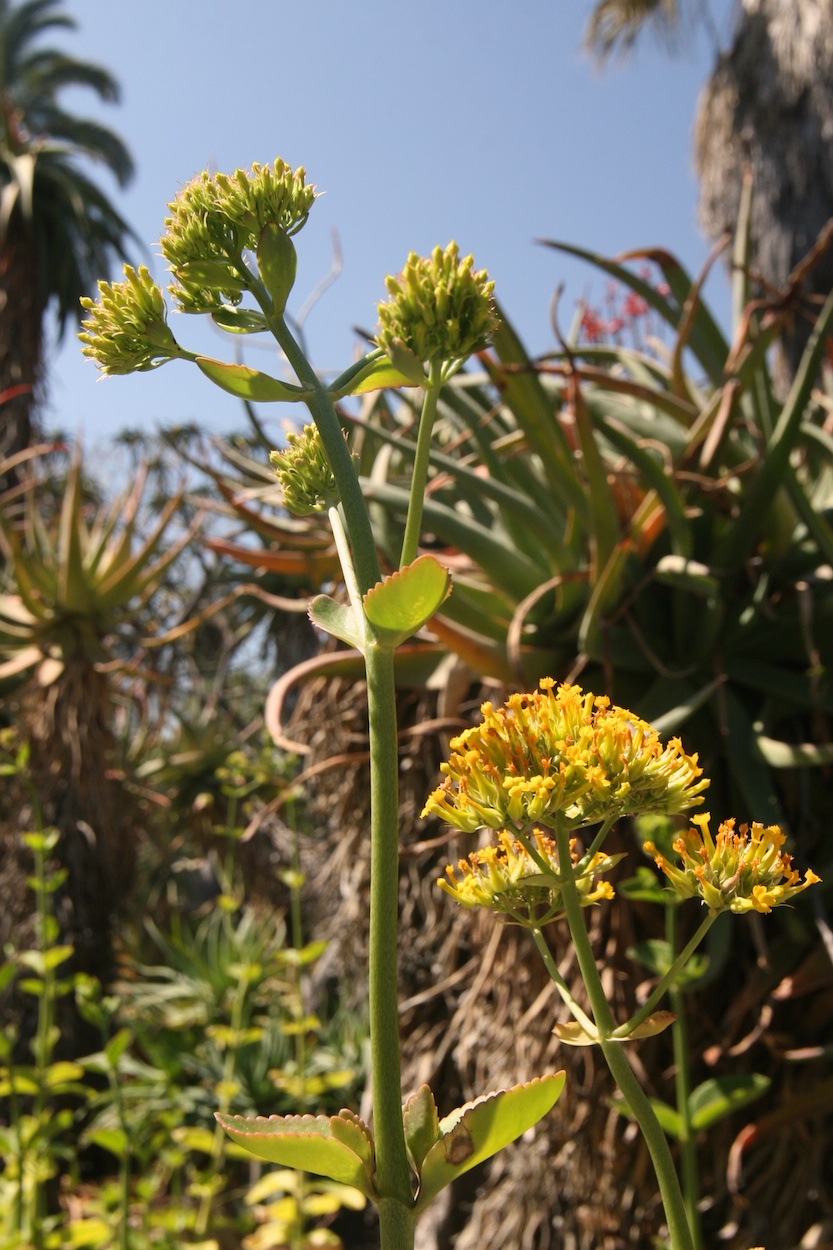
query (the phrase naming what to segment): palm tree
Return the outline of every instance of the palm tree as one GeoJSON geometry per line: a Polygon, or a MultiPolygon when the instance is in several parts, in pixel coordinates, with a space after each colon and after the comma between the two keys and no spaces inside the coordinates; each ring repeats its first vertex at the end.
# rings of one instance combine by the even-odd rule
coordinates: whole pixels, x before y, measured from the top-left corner
{"type": "Polygon", "coordinates": [[[43,328],[52,301],[60,337],[69,321],[80,321],[79,298],[93,290],[97,279],[106,273],[114,253],[122,257],[129,227],[83,168],[85,162],[104,164],[124,186],[133,173],[133,162],[123,141],[107,127],[65,112],[58,100],[63,87],[89,86],[104,102],[118,100],[118,84],[105,69],[39,45],[40,35],[55,28],[75,29],[76,23],[60,9],[63,0],[32,0],[16,5],[0,0],[0,460],[30,444],[35,401],[42,374],[43,328]]]}
{"type": "MultiPolygon", "coordinates": [[[[833,37],[833,18],[828,0],[741,0],[731,47],[717,54],[715,69],[701,93],[695,127],[695,158],[700,183],[699,216],[706,235],[715,240],[737,223],[743,178],[747,170],[752,176],[751,267],[765,289],[783,290],[833,214],[833,37]]],[[[627,52],[642,30],[649,29],[671,41],[695,21],[714,29],[705,0],[597,0],[587,28],[587,44],[603,62],[614,52],[627,52]]],[[[833,288],[833,249],[828,249],[801,280],[802,305],[796,308],[795,319],[783,337],[787,375],[793,373],[812,325],[814,302],[833,288]]]]}

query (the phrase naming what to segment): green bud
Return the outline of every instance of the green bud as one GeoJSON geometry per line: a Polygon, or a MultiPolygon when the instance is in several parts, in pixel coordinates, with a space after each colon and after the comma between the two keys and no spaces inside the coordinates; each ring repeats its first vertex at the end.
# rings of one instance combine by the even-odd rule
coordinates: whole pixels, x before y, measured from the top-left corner
{"type": "Polygon", "coordinates": [[[169,206],[170,214],[165,221],[166,230],[161,240],[161,249],[177,279],[177,284],[171,287],[172,294],[183,311],[212,312],[225,305],[239,303],[242,289],[248,284],[244,253],[258,250],[264,228],[277,225],[287,236],[297,233],[305,223],[316,195],[314,187],[306,185],[305,170],[301,167],[294,171],[277,159],[273,166],[253,165],[251,171],[238,170],[232,175],[202,173],[186,186],[169,206]],[[200,286],[181,277],[197,270],[186,267],[207,262],[227,265],[228,280],[200,286]]]}
{"type": "Polygon", "coordinates": [[[273,302],[274,313],[280,314],[284,312],[287,300],[295,281],[297,266],[297,253],[293,242],[284,229],[275,223],[267,223],[261,234],[257,250],[257,261],[261,279],[273,302]]]}
{"type": "Polygon", "coordinates": [[[306,425],[300,433],[290,433],[287,438],[287,447],[282,451],[271,451],[270,458],[283,493],[283,502],[288,511],[297,516],[305,516],[337,504],[339,500],[338,488],[317,429],[314,425],[306,425]]]}
{"type": "Polygon", "coordinates": [[[142,266],[138,271],[124,265],[125,282],[110,284],[103,281],[98,282],[99,299],[95,302],[87,297],[81,298],[81,305],[90,314],[82,323],[82,332],[77,336],[83,344],[82,353],[94,360],[104,374],[124,374],[152,369],[182,353],[167,324],[165,303],[162,291],[152,279],[147,268],[142,266]]]}
{"type": "Polygon", "coordinates": [[[422,363],[461,361],[488,344],[498,324],[492,297],[494,286],[485,271],[475,271],[471,255],[460,260],[457,245],[453,242],[444,250],[436,247],[429,260],[411,253],[401,276],[385,278],[390,299],[380,304],[377,343],[394,360],[393,353],[406,351],[422,363]]]}

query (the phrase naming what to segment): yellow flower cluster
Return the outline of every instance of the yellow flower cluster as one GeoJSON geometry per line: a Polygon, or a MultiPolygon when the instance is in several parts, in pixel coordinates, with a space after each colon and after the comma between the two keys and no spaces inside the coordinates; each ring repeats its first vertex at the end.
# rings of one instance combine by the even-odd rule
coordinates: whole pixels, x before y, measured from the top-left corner
{"type": "Polygon", "coordinates": [[[201,173],[183,188],[170,207],[160,247],[177,280],[169,289],[183,312],[212,312],[226,304],[238,305],[248,282],[242,253],[257,250],[262,232],[267,223],[277,225],[288,235],[294,235],[305,224],[316,195],[314,187],[307,185],[303,166],[294,171],[278,158],[272,166],[252,165],[251,171],[237,169],[233,175],[201,173]]]}
{"type": "Polygon", "coordinates": [[[377,342],[396,362],[403,353],[413,362],[447,361],[462,360],[487,345],[498,324],[492,297],[494,286],[486,271],[474,271],[472,256],[460,259],[458,246],[452,242],[444,251],[438,246],[429,258],[421,258],[415,253],[410,254],[405,268],[399,276],[385,279],[390,299],[378,306],[379,322],[377,342]]]}
{"type": "MultiPolygon", "coordinates": [[[[497,834],[498,845],[490,845],[458,861],[457,870],[450,865],[445,868],[446,877],[436,881],[440,888],[465,907],[483,907],[509,917],[520,924],[540,926],[560,916],[564,911],[561,896],[558,858],[555,843],[536,827],[531,836],[540,864],[524,846],[504,829],[497,834]]],[[[581,905],[585,906],[614,897],[613,887],[607,882],[595,882],[596,875],[612,868],[621,856],[607,856],[599,851],[575,880],[581,905]]],[[[573,865],[579,861],[574,840],[570,847],[573,865]]]]}
{"type": "Polygon", "coordinates": [[[695,756],[687,756],[676,738],[663,745],[653,727],[627,710],[610,704],[609,698],[582,692],[579,686],[557,685],[552,678],[543,678],[538,692],[512,695],[503,707],[482,704],[483,721],[452,740],[450,761],[440,766],[446,780],[428,799],[422,815],[433,814],[466,833],[482,827],[524,829],[537,822],[554,828],[557,820],[571,830],[627,815],[655,812],[675,814],[702,802],[701,792],[708,786],[695,756]]]}
{"type": "Polygon", "coordinates": [[[295,516],[305,516],[322,510],[338,502],[339,498],[338,488],[317,429],[314,425],[306,425],[301,432],[290,432],[287,437],[287,447],[281,451],[272,451],[269,456],[282,490],[284,506],[295,516]]]}
{"type": "Polygon", "coordinates": [[[148,370],[180,354],[180,350],[167,324],[164,295],[144,266],[137,271],[125,264],[123,282],[110,283],[99,281],[97,302],[85,296],[80,301],[87,314],[78,337],[83,344],[82,354],[94,360],[103,373],[116,375],[148,370]]]}
{"type": "Polygon", "coordinates": [[[744,823],[736,833],[734,818],[720,824],[716,838],[711,835],[709,813],[692,816],[693,828],[675,840],[673,847],[681,859],[681,868],[669,863],[651,841],[643,845],[668,878],[674,890],[682,897],[699,897],[714,913],[727,909],[737,913],[755,911],[767,913],[821,879],[809,869],[801,883],[799,871],[793,869],[790,855],[781,851],[786,838],[777,825],[767,826],[754,822],[750,828],[744,823]]]}

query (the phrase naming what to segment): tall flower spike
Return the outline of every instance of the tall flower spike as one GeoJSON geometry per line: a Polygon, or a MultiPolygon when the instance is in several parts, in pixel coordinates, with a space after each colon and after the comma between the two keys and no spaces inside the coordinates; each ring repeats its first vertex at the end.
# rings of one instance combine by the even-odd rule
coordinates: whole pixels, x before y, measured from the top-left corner
{"type": "Polygon", "coordinates": [[[94,360],[103,373],[116,375],[149,370],[183,353],[167,325],[165,300],[162,291],[152,279],[147,268],[142,266],[138,271],[125,264],[123,282],[111,284],[103,281],[98,282],[98,301],[85,297],[81,299],[82,306],[89,314],[82,323],[82,332],[77,336],[83,344],[82,354],[94,360]]]}
{"type": "Polygon", "coordinates": [[[485,270],[475,272],[471,255],[459,260],[459,247],[452,241],[444,251],[438,246],[429,258],[421,258],[411,252],[402,274],[385,279],[390,299],[378,305],[379,327],[376,338],[378,344],[394,361],[403,356],[422,365],[436,360],[446,362],[463,360],[488,344],[499,324],[492,297],[494,286],[485,270]]]}
{"type": "Polygon", "coordinates": [[[250,172],[239,169],[232,175],[202,173],[188,183],[170,205],[160,246],[177,280],[170,290],[181,310],[191,312],[211,312],[226,304],[238,304],[247,283],[247,273],[243,258],[244,252],[256,252],[265,226],[276,225],[289,237],[304,226],[316,196],[315,187],[307,185],[304,167],[293,170],[278,158],[272,166],[253,164],[250,172]]]}
{"type": "Polygon", "coordinates": [[[702,802],[701,793],[708,785],[695,756],[686,755],[676,737],[663,746],[655,729],[629,711],[612,705],[606,697],[583,693],[579,686],[557,685],[552,678],[543,678],[538,692],[512,695],[500,709],[487,702],[482,706],[483,722],[453,739],[450,761],[440,766],[446,781],[430,795],[422,815],[433,814],[467,833],[484,826],[525,828],[534,822],[553,827],[558,819],[572,830],[625,815],[653,812],[677,813],[702,802]]]}
{"type": "Polygon", "coordinates": [[[683,898],[698,897],[715,913],[726,909],[741,914],[754,910],[765,914],[821,879],[809,869],[801,883],[799,871],[793,869],[790,855],[781,851],[785,838],[778,825],[765,827],[761,824],[744,825],[736,832],[734,818],[720,824],[716,838],[711,835],[709,814],[702,813],[692,817],[693,828],[675,840],[673,848],[680,857],[681,866],[671,864],[651,841],[643,846],[666,875],[674,891],[683,898]]]}
{"type": "MultiPolygon", "coordinates": [[[[503,829],[497,835],[498,846],[488,846],[458,861],[457,870],[450,865],[445,868],[446,877],[438,880],[437,885],[465,908],[482,907],[506,916],[519,924],[539,926],[562,915],[564,909],[560,891],[558,858],[555,843],[536,828],[531,838],[539,855],[551,871],[546,876],[524,846],[503,829]]],[[[574,879],[581,904],[586,906],[615,897],[613,887],[607,882],[596,882],[595,876],[612,868],[623,856],[608,856],[599,851],[583,872],[574,879]]],[[[572,864],[578,863],[578,852],[571,841],[572,864]]]]}
{"type": "Polygon", "coordinates": [[[339,492],[317,428],[311,424],[305,426],[302,431],[289,433],[287,437],[287,446],[283,451],[271,451],[270,458],[282,491],[284,504],[288,511],[297,516],[305,516],[334,505],[339,502],[339,492]]]}

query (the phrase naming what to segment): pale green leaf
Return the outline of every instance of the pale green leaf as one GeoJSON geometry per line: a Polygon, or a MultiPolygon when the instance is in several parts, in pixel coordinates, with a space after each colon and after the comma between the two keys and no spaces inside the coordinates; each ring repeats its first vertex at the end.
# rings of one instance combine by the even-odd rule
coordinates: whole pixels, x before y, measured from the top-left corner
{"type": "Polygon", "coordinates": [[[281,381],[248,366],[228,363],[205,357],[197,357],[195,361],[201,372],[219,387],[237,397],[252,402],[292,402],[306,399],[310,394],[296,386],[281,381]]]}
{"type": "Polygon", "coordinates": [[[215,1113],[217,1120],[233,1140],[258,1157],[285,1167],[296,1168],[354,1186],[371,1198],[375,1195],[372,1171],[354,1146],[366,1153],[366,1138],[353,1120],[318,1115],[254,1117],[232,1116],[215,1113]],[[339,1121],[337,1128],[340,1137],[332,1130],[335,1119],[339,1121]],[[351,1144],[345,1144],[345,1136],[351,1144]]]}
{"type": "Polygon", "coordinates": [[[436,1194],[452,1181],[515,1140],[545,1116],[553,1107],[564,1087],[565,1072],[548,1075],[514,1087],[488,1094],[454,1111],[439,1123],[440,1138],[424,1157],[420,1175],[420,1187],[416,1205],[417,1212],[424,1210],[436,1194]]]}
{"type": "Polygon", "coordinates": [[[450,592],[451,578],[447,570],[432,556],[426,555],[417,558],[413,563],[383,579],[364,596],[364,610],[380,641],[385,645],[394,647],[412,635],[434,615],[450,592]]]}
{"type": "Polygon", "coordinates": [[[364,652],[364,637],[363,622],[358,622],[351,606],[338,602],[327,595],[322,594],[315,597],[309,604],[308,613],[314,626],[339,639],[360,652],[364,652]]]}

